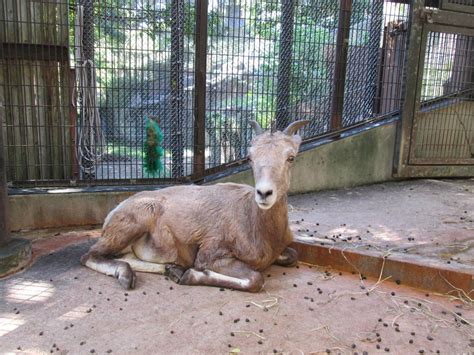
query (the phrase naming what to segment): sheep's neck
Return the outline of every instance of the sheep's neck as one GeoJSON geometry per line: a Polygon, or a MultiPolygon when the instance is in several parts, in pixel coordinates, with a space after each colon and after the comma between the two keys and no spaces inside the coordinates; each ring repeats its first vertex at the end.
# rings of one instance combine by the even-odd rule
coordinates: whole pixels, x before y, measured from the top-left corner
{"type": "Polygon", "coordinates": [[[254,203],[254,215],[256,215],[256,224],[258,227],[260,235],[267,235],[271,236],[273,240],[276,238],[282,238],[285,236],[288,226],[288,217],[287,198],[286,194],[276,201],[272,208],[265,210],[260,209],[256,203],[254,203]]]}

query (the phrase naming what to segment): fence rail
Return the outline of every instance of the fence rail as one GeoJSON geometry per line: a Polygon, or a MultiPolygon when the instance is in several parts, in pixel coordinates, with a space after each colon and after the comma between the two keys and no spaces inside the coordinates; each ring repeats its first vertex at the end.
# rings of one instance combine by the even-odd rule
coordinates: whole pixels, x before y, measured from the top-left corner
{"type": "Polygon", "coordinates": [[[313,0],[301,2],[292,0],[222,0],[216,1],[170,0],[5,0],[0,3],[0,96],[5,98],[5,115],[2,132],[6,151],[7,180],[13,185],[174,183],[196,179],[245,159],[252,134],[248,121],[254,119],[267,129],[275,119],[279,129],[295,119],[309,119],[312,123],[301,133],[306,140],[366,122],[399,110],[401,102],[408,22],[410,5],[405,1],[361,0],[313,0]]]}

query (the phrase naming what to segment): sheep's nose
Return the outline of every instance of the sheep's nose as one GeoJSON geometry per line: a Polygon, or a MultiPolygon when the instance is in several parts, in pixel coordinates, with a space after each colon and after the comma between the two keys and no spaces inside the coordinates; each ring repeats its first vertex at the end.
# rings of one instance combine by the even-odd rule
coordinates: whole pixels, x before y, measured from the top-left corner
{"type": "Polygon", "coordinates": [[[273,190],[262,191],[258,189],[257,190],[257,194],[263,199],[265,199],[273,194],[273,190]]]}

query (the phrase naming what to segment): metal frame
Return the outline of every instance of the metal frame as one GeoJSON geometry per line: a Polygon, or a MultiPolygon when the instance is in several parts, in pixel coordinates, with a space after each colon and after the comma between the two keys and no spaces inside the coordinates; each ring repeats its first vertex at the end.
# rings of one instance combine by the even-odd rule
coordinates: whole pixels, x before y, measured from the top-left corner
{"type": "Polygon", "coordinates": [[[449,2],[449,0],[441,0],[440,7],[441,8],[445,10],[456,11],[466,13],[474,13],[474,5],[468,5],[454,4],[449,2]]]}
{"type": "Polygon", "coordinates": [[[466,14],[455,14],[445,11],[430,11],[424,8],[424,0],[415,0],[410,17],[410,29],[408,51],[405,75],[406,81],[403,107],[401,112],[402,120],[398,122],[394,162],[394,177],[431,177],[474,176],[474,165],[461,165],[465,164],[473,164],[474,160],[470,159],[466,160],[439,160],[413,159],[412,143],[416,140],[416,128],[417,116],[423,115],[420,98],[421,94],[421,85],[428,34],[432,32],[457,33],[474,36],[474,16],[466,14]],[[461,25],[469,28],[460,28],[461,25]]]}

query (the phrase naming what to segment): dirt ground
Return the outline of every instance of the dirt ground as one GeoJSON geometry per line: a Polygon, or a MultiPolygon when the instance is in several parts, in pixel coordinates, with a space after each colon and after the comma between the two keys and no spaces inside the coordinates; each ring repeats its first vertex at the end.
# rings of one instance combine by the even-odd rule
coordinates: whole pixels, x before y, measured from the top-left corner
{"type": "MultiPolygon", "coordinates": [[[[0,281],[0,353],[127,354],[257,354],[366,353],[416,354],[420,353],[465,354],[474,352],[474,309],[471,297],[453,298],[374,279],[361,280],[358,275],[301,264],[296,268],[271,267],[265,274],[266,280],[264,292],[253,294],[215,288],[178,286],[160,275],[140,274],[136,289],[128,292],[122,290],[116,280],[79,266],[79,258],[99,235],[98,229],[67,232],[53,231],[29,234],[38,260],[28,270],[0,281]]],[[[294,196],[290,198],[292,227],[298,237],[310,242],[376,248],[423,255],[450,261],[453,265],[474,266],[472,251],[473,240],[474,180],[423,181],[389,183],[351,189],[294,196]]]]}

